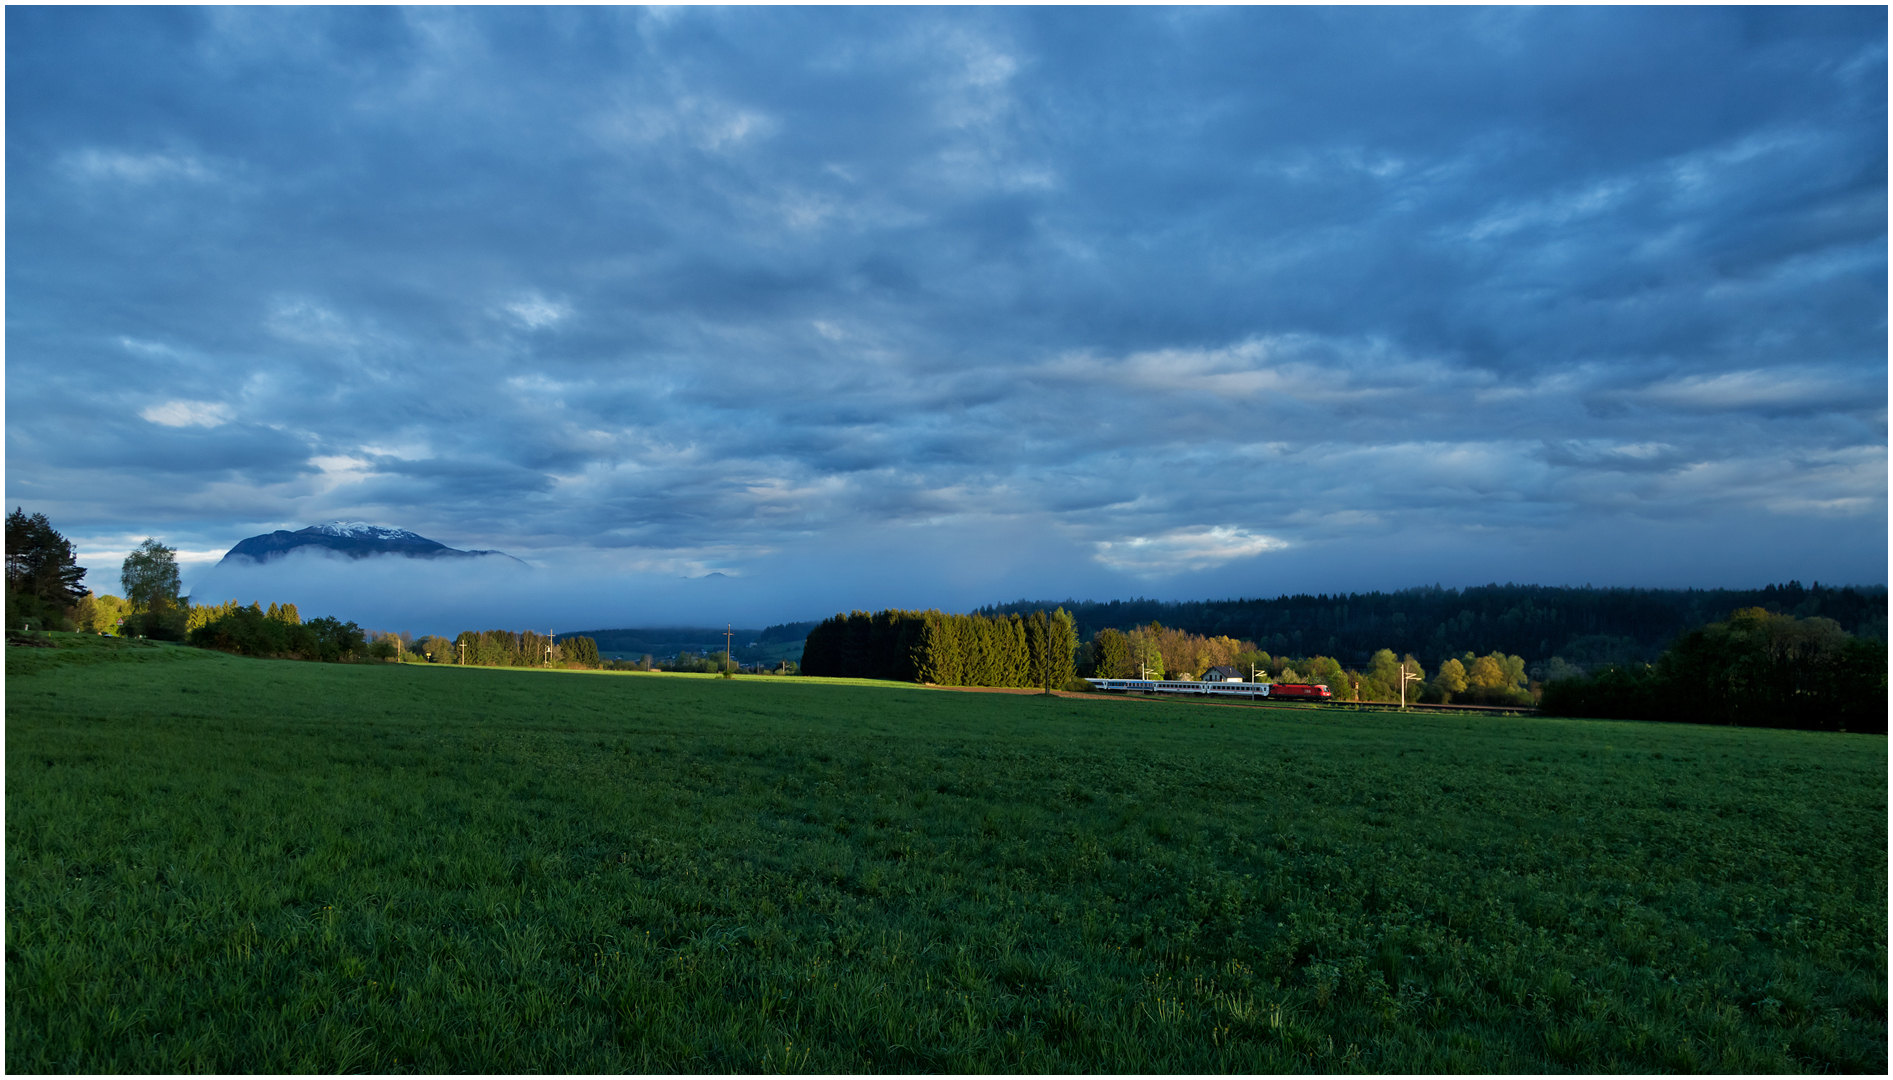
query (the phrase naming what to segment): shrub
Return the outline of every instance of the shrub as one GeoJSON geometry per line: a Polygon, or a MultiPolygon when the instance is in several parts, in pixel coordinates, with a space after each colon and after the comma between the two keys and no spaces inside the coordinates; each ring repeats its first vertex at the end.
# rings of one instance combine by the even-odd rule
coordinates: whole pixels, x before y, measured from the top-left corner
{"type": "Polygon", "coordinates": [[[1545,687],[1541,708],[1546,714],[1870,732],[1887,731],[1887,653],[1884,641],[1851,637],[1829,619],[1802,619],[1747,608],[1724,622],[1683,633],[1653,666],[1607,667],[1593,676],[1554,680],[1545,687]]]}

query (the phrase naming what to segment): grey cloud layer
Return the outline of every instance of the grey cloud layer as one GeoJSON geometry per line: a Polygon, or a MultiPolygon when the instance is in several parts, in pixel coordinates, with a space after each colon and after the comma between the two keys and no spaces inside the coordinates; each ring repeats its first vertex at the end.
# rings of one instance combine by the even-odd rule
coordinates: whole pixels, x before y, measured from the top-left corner
{"type": "Polygon", "coordinates": [[[1748,522],[1754,550],[1713,565],[1719,575],[1883,578],[1886,535],[1885,15],[1883,10],[1205,11],[9,9],[8,491],[84,537],[148,529],[197,550],[267,528],[352,516],[612,574],[763,573],[781,560],[834,580],[855,574],[848,537],[886,536],[891,581],[938,580],[940,602],[1044,573],[1034,592],[1349,587],[1377,545],[1447,554],[1402,571],[1567,580],[1580,543],[1591,580],[1695,584],[1689,561],[1652,555],[1685,528],[1713,536],[1748,522]],[[1044,565],[994,553],[1015,534],[1047,548],[1044,565]]]}

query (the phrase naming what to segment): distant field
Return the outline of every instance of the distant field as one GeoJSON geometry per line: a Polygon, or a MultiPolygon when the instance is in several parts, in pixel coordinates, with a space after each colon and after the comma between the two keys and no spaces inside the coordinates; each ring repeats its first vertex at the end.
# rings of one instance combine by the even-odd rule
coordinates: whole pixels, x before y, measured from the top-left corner
{"type": "MultiPolygon", "coordinates": [[[[647,654],[662,659],[687,651],[699,656],[712,655],[721,656],[727,646],[723,627],[713,628],[675,628],[580,630],[559,636],[588,636],[594,639],[603,658],[634,661],[647,654]]],[[[784,660],[800,661],[806,630],[799,636],[791,635],[788,640],[758,641],[764,630],[736,628],[730,642],[732,660],[740,664],[777,664],[784,660]]]]}
{"type": "Polygon", "coordinates": [[[1225,708],[939,691],[832,680],[299,664],[68,637],[66,650],[7,650],[6,1065],[10,1071],[811,1071],[1548,1071],[1885,1072],[1887,1065],[1887,748],[1884,737],[1529,718],[1225,708]]]}

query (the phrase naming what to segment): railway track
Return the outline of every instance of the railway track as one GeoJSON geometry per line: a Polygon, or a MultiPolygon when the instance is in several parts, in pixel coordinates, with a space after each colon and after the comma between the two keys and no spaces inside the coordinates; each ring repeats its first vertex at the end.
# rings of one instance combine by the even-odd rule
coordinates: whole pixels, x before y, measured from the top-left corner
{"type": "Polygon", "coordinates": [[[1495,714],[1500,715],[1537,715],[1536,706],[1505,706],[1414,703],[1402,706],[1391,703],[1346,701],[1333,698],[1325,685],[1210,682],[1178,680],[1093,679],[1085,680],[1093,684],[1094,692],[1151,699],[1174,698],[1209,700],[1218,703],[1267,705],[1278,707],[1290,704],[1362,711],[1422,711],[1495,714]]]}

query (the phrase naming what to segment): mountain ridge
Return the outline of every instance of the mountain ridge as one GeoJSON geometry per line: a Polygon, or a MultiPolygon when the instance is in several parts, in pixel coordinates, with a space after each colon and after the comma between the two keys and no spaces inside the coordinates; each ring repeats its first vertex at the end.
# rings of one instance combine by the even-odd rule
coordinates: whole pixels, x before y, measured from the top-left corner
{"type": "Polygon", "coordinates": [[[318,547],[337,552],[354,560],[379,555],[395,555],[421,559],[499,557],[526,565],[522,560],[497,550],[470,550],[456,549],[408,530],[355,521],[337,520],[294,531],[282,530],[245,538],[227,552],[218,565],[246,562],[261,564],[285,557],[291,551],[307,547],[318,547]]]}

